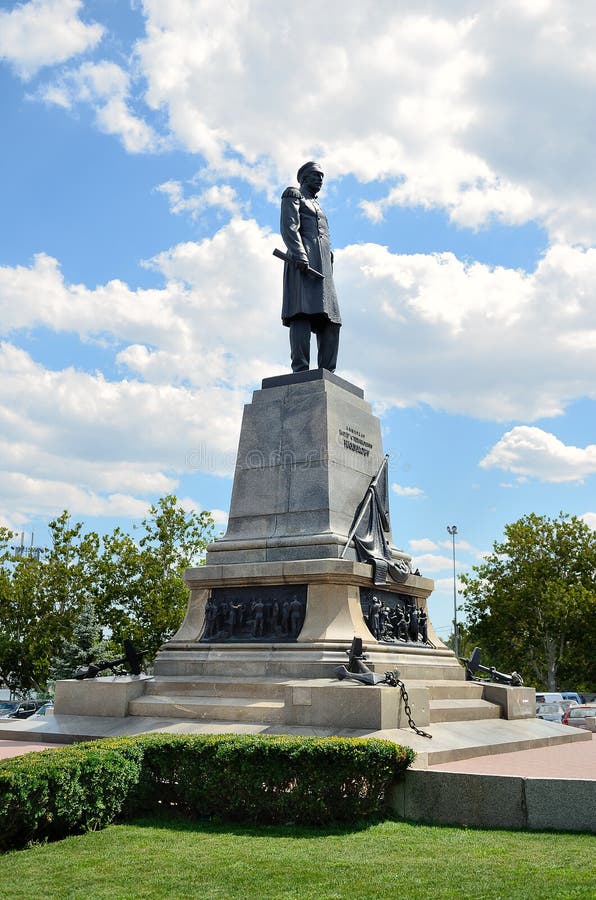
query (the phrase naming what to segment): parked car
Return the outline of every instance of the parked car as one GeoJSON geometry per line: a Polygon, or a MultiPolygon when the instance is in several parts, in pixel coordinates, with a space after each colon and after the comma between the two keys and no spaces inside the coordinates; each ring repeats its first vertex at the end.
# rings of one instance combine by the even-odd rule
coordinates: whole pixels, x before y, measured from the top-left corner
{"type": "Polygon", "coordinates": [[[19,706],[19,701],[0,701],[0,719],[9,718],[19,706]]]}
{"type": "Polygon", "coordinates": [[[562,691],[562,696],[564,700],[574,700],[578,704],[582,704],[584,701],[582,697],[576,692],[566,691],[562,691]]]}
{"type": "Polygon", "coordinates": [[[574,706],[567,710],[563,719],[563,724],[584,729],[589,730],[586,718],[596,717],[596,704],[584,704],[574,706]]]}
{"type": "Polygon", "coordinates": [[[47,715],[53,715],[54,710],[54,706],[53,702],[49,701],[40,706],[33,714],[30,718],[39,718],[44,717],[47,715]]]}
{"type": "Polygon", "coordinates": [[[34,714],[46,701],[28,700],[20,701],[0,701],[0,719],[16,718],[21,719],[27,718],[34,714]]]}
{"type": "Polygon", "coordinates": [[[579,704],[576,700],[572,699],[564,699],[560,704],[563,708],[565,712],[571,707],[579,705],[579,704]]]}
{"type": "Polygon", "coordinates": [[[563,699],[563,695],[559,692],[536,692],[536,705],[556,702],[561,702],[563,699]]]}
{"type": "Polygon", "coordinates": [[[564,715],[564,708],[558,703],[550,702],[552,703],[546,703],[538,704],[536,708],[536,717],[547,721],[551,721],[561,723],[564,715]]]}

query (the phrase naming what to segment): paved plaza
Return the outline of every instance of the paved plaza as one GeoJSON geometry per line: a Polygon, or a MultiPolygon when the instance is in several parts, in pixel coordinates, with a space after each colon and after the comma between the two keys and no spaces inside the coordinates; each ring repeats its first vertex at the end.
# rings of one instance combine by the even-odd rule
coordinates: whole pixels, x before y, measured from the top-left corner
{"type": "Polygon", "coordinates": [[[592,742],[584,741],[476,757],[429,766],[434,771],[456,772],[466,774],[483,774],[516,776],[539,778],[596,780],[596,734],[592,734],[592,742]]]}

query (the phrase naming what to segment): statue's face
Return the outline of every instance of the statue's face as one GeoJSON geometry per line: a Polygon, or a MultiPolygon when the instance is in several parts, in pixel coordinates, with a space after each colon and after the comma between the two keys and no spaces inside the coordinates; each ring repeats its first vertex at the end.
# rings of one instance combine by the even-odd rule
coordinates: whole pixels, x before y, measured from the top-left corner
{"type": "Polygon", "coordinates": [[[302,182],[315,197],[318,194],[322,186],[324,178],[324,174],[320,170],[310,169],[304,176],[302,182]]]}

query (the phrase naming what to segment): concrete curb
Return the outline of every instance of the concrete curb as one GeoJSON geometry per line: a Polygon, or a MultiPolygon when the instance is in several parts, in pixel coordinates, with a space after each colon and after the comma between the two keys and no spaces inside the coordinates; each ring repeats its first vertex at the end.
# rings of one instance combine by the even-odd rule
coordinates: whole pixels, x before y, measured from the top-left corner
{"type": "Polygon", "coordinates": [[[596,780],[560,779],[410,770],[394,786],[391,806],[397,816],[406,820],[432,823],[486,827],[537,830],[552,830],[596,833],[596,780]]]}

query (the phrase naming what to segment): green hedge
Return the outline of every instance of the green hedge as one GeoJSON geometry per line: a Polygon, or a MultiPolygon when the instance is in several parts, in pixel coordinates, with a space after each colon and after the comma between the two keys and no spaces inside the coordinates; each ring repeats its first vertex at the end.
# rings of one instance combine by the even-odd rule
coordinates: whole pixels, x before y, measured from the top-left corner
{"type": "Polygon", "coordinates": [[[104,827],[118,817],[127,798],[141,776],[143,756],[142,749],[131,742],[118,747],[113,743],[110,747],[99,742],[92,744],[81,744],[33,753],[0,762],[0,850],[23,846],[32,840],[57,839],[70,835],[104,827]]]}
{"type": "Polygon", "coordinates": [[[282,736],[149,734],[130,738],[108,739],[30,754],[0,763],[0,849],[22,846],[33,840],[53,839],[102,827],[112,822],[159,810],[175,810],[190,817],[252,822],[317,824],[355,821],[382,814],[389,784],[410,765],[416,755],[412,750],[378,739],[310,738],[282,736]]]}

